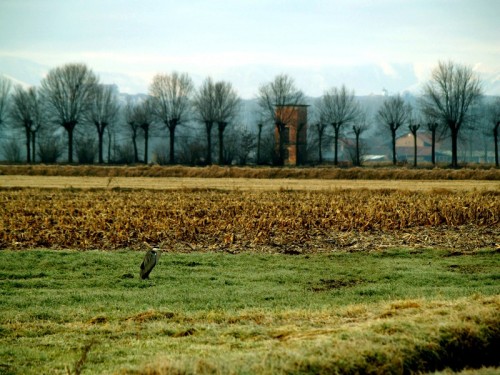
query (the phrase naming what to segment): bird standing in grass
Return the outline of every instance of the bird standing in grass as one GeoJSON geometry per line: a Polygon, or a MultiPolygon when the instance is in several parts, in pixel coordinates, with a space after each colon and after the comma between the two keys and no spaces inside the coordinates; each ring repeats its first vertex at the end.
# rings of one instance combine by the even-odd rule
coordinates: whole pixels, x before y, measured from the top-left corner
{"type": "Polygon", "coordinates": [[[151,248],[153,249],[148,250],[140,266],[140,275],[141,279],[149,279],[149,275],[158,262],[159,256],[159,249],[156,247],[151,248]]]}

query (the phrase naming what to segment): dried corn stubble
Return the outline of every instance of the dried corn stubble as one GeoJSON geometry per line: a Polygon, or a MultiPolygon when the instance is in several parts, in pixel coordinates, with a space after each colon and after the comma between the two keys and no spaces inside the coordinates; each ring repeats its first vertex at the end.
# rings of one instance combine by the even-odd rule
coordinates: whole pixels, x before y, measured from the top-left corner
{"type": "Polygon", "coordinates": [[[21,248],[40,247],[88,249],[94,248],[111,249],[140,246],[143,242],[160,243],[177,251],[206,250],[226,248],[254,249],[260,247],[276,247],[279,251],[290,245],[315,249],[352,246],[352,241],[371,235],[387,236],[395,233],[406,236],[402,244],[432,243],[433,232],[442,233],[451,228],[451,233],[464,226],[472,231],[480,231],[485,240],[476,242],[479,247],[500,242],[498,227],[500,215],[499,192],[444,192],[437,194],[396,190],[344,190],[305,192],[301,191],[220,191],[198,190],[156,191],[140,190],[123,191],[70,189],[62,190],[21,189],[0,191],[0,246],[21,248]],[[428,241],[411,240],[413,236],[420,238],[426,234],[432,238],[428,241]],[[340,241],[341,233],[353,233],[346,241],[340,241]]]}

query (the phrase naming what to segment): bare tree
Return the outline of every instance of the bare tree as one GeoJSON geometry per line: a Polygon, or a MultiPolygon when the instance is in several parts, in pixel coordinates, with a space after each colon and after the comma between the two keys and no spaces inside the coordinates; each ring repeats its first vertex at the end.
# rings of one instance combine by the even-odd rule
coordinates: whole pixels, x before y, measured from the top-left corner
{"type": "Polygon", "coordinates": [[[274,126],[270,129],[263,129],[265,130],[261,139],[260,146],[261,150],[260,155],[260,165],[270,165],[276,162],[276,138],[274,132],[274,126]]]}
{"type": "Polygon", "coordinates": [[[80,164],[90,164],[94,163],[97,150],[97,143],[94,135],[83,131],[78,131],[75,135],[75,148],[77,159],[80,164]]]}
{"type": "Polygon", "coordinates": [[[215,83],[215,102],[216,120],[218,127],[219,153],[219,163],[220,165],[224,164],[224,132],[227,126],[236,119],[240,109],[241,100],[230,82],[220,81],[215,83]]]}
{"type": "Polygon", "coordinates": [[[12,101],[10,109],[10,115],[14,124],[20,126],[24,129],[26,141],[26,159],[27,163],[34,162],[36,155],[36,135],[44,121],[44,109],[39,94],[35,87],[31,87],[25,90],[22,86],[17,86],[14,90],[12,97],[12,101]]]}
{"type": "Polygon", "coordinates": [[[104,163],[103,151],[104,141],[104,133],[113,122],[116,121],[119,111],[119,106],[114,86],[99,84],[95,86],[95,90],[91,98],[90,108],[87,114],[88,121],[95,125],[98,135],[98,161],[100,164],[104,163]]]}
{"type": "Polygon", "coordinates": [[[143,130],[144,136],[144,163],[147,164],[148,163],[149,143],[150,132],[152,129],[154,119],[151,99],[148,98],[135,106],[134,116],[135,122],[143,130]]]}
{"type": "Polygon", "coordinates": [[[175,164],[175,132],[178,126],[186,121],[190,108],[190,98],[194,88],[191,78],[185,73],[181,74],[174,72],[169,75],[158,74],[154,77],[149,90],[153,100],[153,108],[154,114],[157,119],[165,124],[169,132],[169,140],[170,144],[169,153],[170,164],[175,164]]]}
{"type": "Polygon", "coordinates": [[[106,136],[107,148],[107,163],[111,163],[112,161],[116,159],[116,152],[115,154],[116,146],[117,130],[120,124],[119,118],[121,117],[122,107],[118,105],[117,121],[110,123],[106,128],[106,132],[107,138],[106,136]]]}
{"type": "Polygon", "coordinates": [[[471,108],[480,98],[482,94],[481,83],[479,78],[473,71],[471,67],[450,62],[439,62],[438,66],[433,70],[431,79],[424,87],[424,94],[422,98],[423,109],[425,113],[437,119],[448,127],[451,135],[452,150],[452,161],[451,165],[454,169],[458,167],[458,143],[460,128],[470,120],[471,108]]]}
{"type": "Polygon", "coordinates": [[[443,137],[446,132],[446,128],[443,128],[439,118],[434,115],[436,114],[430,113],[426,110],[426,105],[421,96],[418,100],[418,105],[419,111],[422,116],[422,123],[426,130],[430,133],[431,137],[431,161],[434,166],[436,163],[436,142],[438,141],[438,137],[443,137]]]}
{"type": "Polygon", "coordinates": [[[415,117],[410,117],[408,128],[413,136],[414,144],[414,159],[413,166],[417,168],[417,132],[421,125],[415,117]]]}
{"type": "Polygon", "coordinates": [[[15,138],[12,138],[8,140],[4,140],[2,143],[2,151],[3,157],[7,160],[11,162],[17,163],[21,162],[22,158],[21,153],[21,148],[19,144],[15,138]]]}
{"type": "Polygon", "coordinates": [[[439,122],[435,119],[431,117],[427,117],[425,124],[426,129],[430,132],[431,136],[431,161],[434,166],[436,163],[436,149],[437,133],[440,126],[439,122]]]}
{"type": "Polygon", "coordinates": [[[205,126],[207,142],[206,164],[212,164],[212,145],[211,134],[214,123],[218,120],[218,116],[216,102],[216,93],[215,84],[212,78],[208,76],[196,93],[193,100],[193,104],[198,120],[204,124],[205,126]]]}
{"type": "Polygon", "coordinates": [[[2,76],[0,76],[0,126],[3,124],[5,116],[6,116],[8,103],[9,99],[10,90],[12,85],[10,80],[2,76]]]}
{"type": "Polygon", "coordinates": [[[352,132],[355,137],[355,152],[353,160],[353,164],[356,166],[361,166],[362,164],[363,150],[364,148],[362,144],[361,137],[362,134],[369,129],[369,123],[367,122],[367,118],[366,114],[363,110],[357,118],[357,120],[353,123],[352,128],[352,132]]]}
{"type": "Polygon", "coordinates": [[[89,110],[92,96],[95,91],[95,86],[98,82],[97,76],[85,64],[68,64],[63,66],[52,69],[42,81],[41,85],[44,98],[46,102],[49,116],[53,118],[66,130],[68,137],[68,162],[73,163],[73,136],[75,127],[83,120],[86,113],[89,110]]]}
{"type": "Polygon", "coordinates": [[[318,155],[318,161],[321,165],[323,162],[323,145],[326,133],[326,131],[328,124],[320,119],[319,121],[314,124],[316,128],[317,135],[318,155]]]}
{"type": "Polygon", "coordinates": [[[57,159],[62,156],[64,150],[64,146],[61,141],[60,137],[56,136],[49,131],[42,132],[39,138],[37,155],[42,163],[53,163],[57,162],[57,159]]]}
{"type": "Polygon", "coordinates": [[[491,103],[486,103],[483,101],[481,101],[480,105],[476,107],[478,112],[477,121],[472,131],[475,133],[470,137],[473,141],[472,143],[477,151],[481,150],[483,153],[483,159],[485,163],[489,163],[489,150],[490,146],[493,146],[491,140],[494,136],[492,127],[493,121],[492,123],[491,112],[489,111],[491,103]]]}
{"type": "Polygon", "coordinates": [[[404,101],[399,94],[396,96],[390,97],[386,99],[378,111],[376,116],[379,123],[383,129],[389,131],[391,135],[392,147],[392,155],[393,163],[395,166],[397,162],[396,145],[396,138],[398,129],[405,125],[410,118],[412,109],[411,106],[404,101]]]}
{"type": "Polygon", "coordinates": [[[261,161],[261,153],[262,137],[262,133],[263,123],[261,122],[260,121],[257,125],[258,130],[257,137],[257,147],[256,164],[259,165],[260,165],[261,161]]]}
{"type": "Polygon", "coordinates": [[[494,102],[489,105],[488,110],[488,117],[492,132],[494,144],[495,162],[496,167],[499,168],[499,150],[498,143],[499,139],[500,121],[500,97],[497,97],[494,102]]]}
{"type": "Polygon", "coordinates": [[[179,138],[178,147],[178,158],[179,162],[183,164],[194,165],[199,165],[205,163],[204,156],[206,153],[206,149],[203,140],[203,129],[191,128],[189,132],[178,137],[179,138]]]}
{"type": "Polygon", "coordinates": [[[242,129],[241,133],[239,135],[238,139],[235,140],[235,145],[236,151],[235,151],[238,161],[238,165],[244,165],[248,164],[249,160],[250,153],[255,149],[255,136],[250,132],[246,129],[242,129]]]}
{"type": "Polygon", "coordinates": [[[274,81],[268,83],[263,85],[259,88],[258,103],[264,116],[273,123],[278,133],[279,140],[277,160],[277,164],[283,165],[285,158],[285,132],[287,125],[291,122],[294,112],[286,109],[303,104],[305,98],[303,93],[295,87],[294,79],[284,73],[275,77],[274,81]]]}
{"type": "Polygon", "coordinates": [[[137,142],[138,135],[140,128],[140,124],[137,120],[136,115],[136,108],[138,104],[133,102],[130,98],[126,98],[128,99],[124,108],[124,113],[125,121],[127,124],[130,132],[133,148],[134,160],[135,164],[139,162],[139,158],[137,142]]]}
{"type": "Polygon", "coordinates": [[[322,98],[321,97],[320,108],[321,118],[324,118],[333,127],[334,133],[334,165],[338,165],[338,146],[339,138],[344,127],[355,121],[360,113],[360,107],[355,97],[354,91],[348,91],[344,85],[339,89],[335,87],[325,92],[322,98]]]}
{"type": "Polygon", "coordinates": [[[318,150],[318,161],[320,164],[323,163],[323,144],[325,140],[325,137],[328,124],[324,116],[323,103],[323,99],[321,98],[314,102],[313,111],[313,115],[314,119],[313,121],[313,125],[316,130],[317,139],[316,139],[318,150]]]}

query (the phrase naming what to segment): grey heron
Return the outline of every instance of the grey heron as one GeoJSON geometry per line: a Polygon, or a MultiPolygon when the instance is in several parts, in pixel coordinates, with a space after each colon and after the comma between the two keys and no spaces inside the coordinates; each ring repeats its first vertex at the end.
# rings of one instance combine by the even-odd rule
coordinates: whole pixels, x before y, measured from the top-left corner
{"type": "Polygon", "coordinates": [[[153,249],[148,250],[140,266],[140,277],[143,279],[149,279],[149,275],[158,262],[159,256],[159,249],[156,247],[151,248],[153,249]]]}

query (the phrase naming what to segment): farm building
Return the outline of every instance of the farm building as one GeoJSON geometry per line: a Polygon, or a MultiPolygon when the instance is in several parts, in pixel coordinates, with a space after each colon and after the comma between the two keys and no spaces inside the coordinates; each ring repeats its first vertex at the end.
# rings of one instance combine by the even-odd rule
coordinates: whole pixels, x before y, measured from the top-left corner
{"type": "MultiPolygon", "coordinates": [[[[396,139],[396,153],[399,161],[404,161],[406,160],[411,161],[414,157],[414,135],[410,132],[401,136],[396,139]]],[[[432,161],[432,140],[431,135],[423,132],[419,133],[417,131],[417,160],[429,162],[432,161]]],[[[442,145],[437,141],[435,147],[436,160],[440,160],[446,157],[438,151],[442,145]]]]}

